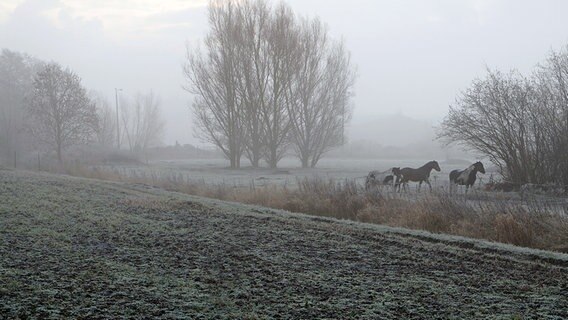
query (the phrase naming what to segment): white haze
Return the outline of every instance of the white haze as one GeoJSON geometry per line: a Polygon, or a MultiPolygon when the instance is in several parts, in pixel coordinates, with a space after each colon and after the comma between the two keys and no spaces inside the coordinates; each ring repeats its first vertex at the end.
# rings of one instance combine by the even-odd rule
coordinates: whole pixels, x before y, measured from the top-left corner
{"type": "MultiPolygon", "coordinates": [[[[568,1],[484,1],[480,0],[458,1],[429,1],[419,0],[397,1],[356,0],[288,0],[289,5],[300,14],[319,17],[328,24],[332,35],[344,39],[359,70],[350,140],[370,140],[385,145],[399,145],[432,138],[432,127],[440,121],[455,98],[475,78],[483,75],[487,67],[504,70],[515,68],[528,73],[553,50],[568,44],[568,20],[564,17],[568,9],[568,1]],[[402,115],[420,120],[411,122],[387,121],[402,115]]],[[[184,60],[186,42],[195,46],[207,33],[206,1],[169,0],[165,1],[0,0],[0,47],[31,54],[43,60],[53,60],[71,68],[81,76],[86,87],[104,93],[114,104],[114,88],[119,87],[126,96],[151,90],[161,96],[163,112],[167,123],[165,142],[169,144],[176,142],[198,144],[192,133],[189,106],[191,98],[182,88],[184,81],[180,67],[184,60]]]]}

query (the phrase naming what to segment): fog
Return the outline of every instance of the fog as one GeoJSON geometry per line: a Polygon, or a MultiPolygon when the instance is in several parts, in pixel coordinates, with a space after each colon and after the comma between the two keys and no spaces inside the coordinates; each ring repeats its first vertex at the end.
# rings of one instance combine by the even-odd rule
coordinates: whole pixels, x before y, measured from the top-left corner
{"type": "MultiPolygon", "coordinates": [[[[329,25],[331,36],[344,38],[358,68],[358,77],[355,90],[353,127],[364,124],[369,116],[377,117],[399,113],[434,124],[442,118],[458,93],[488,68],[531,70],[552,48],[561,47],[568,39],[565,32],[568,22],[562,17],[568,8],[568,3],[561,1],[402,1],[287,1],[297,13],[319,17],[329,25]]],[[[86,87],[102,92],[112,97],[115,87],[121,88],[126,95],[150,89],[161,96],[167,125],[165,143],[199,143],[193,136],[188,108],[191,97],[181,89],[184,79],[181,72],[186,42],[191,46],[203,38],[207,29],[205,1],[161,1],[159,5],[148,5],[135,1],[108,2],[94,1],[31,1],[7,1],[0,9],[0,42],[4,48],[28,53],[44,60],[53,60],[71,68],[81,76],[86,87]]],[[[404,128],[404,136],[413,129],[404,128]]]]}
{"type": "Polygon", "coordinates": [[[541,318],[568,319],[568,29],[567,0],[0,0],[0,319],[150,318],[161,319],[398,319],[541,318]]]}
{"type": "MultiPolygon", "coordinates": [[[[553,48],[558,48],[566,43],[568,22],[562,14],[568,10],[566,1],[383,1],[289,0],[288,2],[296,13],[313,17],[318,16],[327,24],[333,37],[344,39],[358,71],[353,102],[354,110],[349,140],[372,140],[385,144],[410,143],[413,136],[424,138],[424,132],[399,122],[387,130],[379,127],[375,132],[369,122],[398,115],[402,115],[436,126],[447,112],[448,106],[473,79],[484,74],[486,67],[507,70],[513,67],[528,73],[553,48]],[[384,131],[394,132],[386,138],[384,131]]],[[[181,89],[185,82],[181,69],[186,53],[186,44],[191,47],[197,45],[207,32],[206,1],[162,1],[154,3],[145,1],[81,1],[9,0],[0,5],[0,43],[3,48],[30,54],[42,60],[53,60],[74,70],[82,79],[87,88],[98,91],[113,99],[114,88],[121,88],[124,96],[134,96],[137,92],[151,90],[161,97],[163,113],[166,121],[165,143],[201,143],[193,135],[189,105],[192,97],[181,89]]]]}

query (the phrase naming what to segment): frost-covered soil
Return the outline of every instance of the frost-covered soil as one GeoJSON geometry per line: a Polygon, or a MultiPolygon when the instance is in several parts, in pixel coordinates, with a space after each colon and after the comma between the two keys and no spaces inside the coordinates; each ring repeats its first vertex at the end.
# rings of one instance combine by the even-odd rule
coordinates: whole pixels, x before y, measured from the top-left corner
{"type": "Polygon", "coordinates": [[[426,233],[319,218],[205,199],[167,192],[142,185],[132,185],[4,170],[0,170],[0,318],[83,318],[88,319],[126,317],[138,318],[247,319],[282,318],[304,319],[317,318],[425,318],[429,319],[466,318],[541,318],[559,319],[568,318],[568,255],[524,249],[461,238],[431,235],[426,233]]]}

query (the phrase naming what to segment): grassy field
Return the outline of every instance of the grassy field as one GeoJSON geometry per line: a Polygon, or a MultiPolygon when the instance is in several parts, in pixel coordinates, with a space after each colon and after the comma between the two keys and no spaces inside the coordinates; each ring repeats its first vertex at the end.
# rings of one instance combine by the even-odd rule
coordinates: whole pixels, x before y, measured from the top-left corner
{"type": "Polygon", "coordinates": [[[557,319],[568,318],[568,255],[520,248],[463,238],[308,216],[184,195],[138,184],[112,183],[85,179],[0,169],[0,318],[83,318],[88,319],[124,317],[139,318],[246,319],[284,318],[413,318],[444,319],[450,318],[557,319]]]}
{"type": "Polygon", "coordinates": [[[282,169],[253,169],[229,170],[214,166],[205,168],[203,164],[187,163],[188,167],[174,165],[165,172],[163,165],[89,167],[81,166],[71,166],[64,169],[64,173],[74,176],[126,183],[145,184],[187,194],[314,215],[440,233],[493,241],[531,248],[568,253],[568,198],[561,195],[513,192],[484,191],[480,185],[466,194],[459,190],[449,191],[441,184],[429,191],[426,186],[423,191],[395,192],[392,186],[366,190],[358,179],[340,178],[354,173],[347,170],[345,164],[352,163],[348,160],[343,166],[336,163],[334,168],[299,170],[288,172],[294,183],[283,183],[279,177],[282,169]],[[245,177],[248,173],[253,177],[248,186],[236,180],[232,183],[218,181],[230,177],[245,177]],[[211,175],[207,178],[195,179],[202,170],[211,175]]]}
{"type": "MultiPolygon", "coordinates": [[[[167,179],[171,178],[182,179],[194,183],[205,181],[210,184],[224,184],[243,187],[248,187],[252,184],[259,186],[285,185],[292,188],[296,187],[297,180],[319,178],[340,180],[351,179],[356,179],[363,184],[368,173],[373,170],[385,171],[393,167],[419,167],[432,159],[414,160],[351,159],[326,158],[322,159],[316,168],[299,168],[296,159],[284,158],[277,169],[272,169],[264,167],[256,168],[244,166],[240,169],[233,169],[227,168],[227,159],[195,159],[164,161],[152,161],[148,165],[138,164],[125,164],[121,165],[111,164],[95,166],[101,171],[110,172],[124,176],[128,176],[136,178],[157,179],[167,179]]],[[[466,167],[466,164],[448,164],[441,161],[442,172],[433,171],[431,181],[435,189],[447,188],[448,175],[451,170],[466,167]]],[[[480,177],[484,181],[488,181],[490,174],[488,170],[488,174],[480,177]]]]}

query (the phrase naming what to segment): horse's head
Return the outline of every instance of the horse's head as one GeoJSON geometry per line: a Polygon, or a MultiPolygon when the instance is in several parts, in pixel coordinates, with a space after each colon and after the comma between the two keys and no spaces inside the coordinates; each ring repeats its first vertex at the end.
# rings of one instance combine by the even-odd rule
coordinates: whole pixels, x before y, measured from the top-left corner
{"type": "Polygon", "coordinates": [[[393,167],[391,170],[392,174],[397,177],[399,177],[403,174],[401,174],[401,170],[400,167],[393,167]]]}
{"type": "Polygon", "coordinates": [[[482,173],[483,174],[487,173],[486,172],[484,167],[482,163],[482,162],[479,161],[474,164],[475,168],[477,171],[482,173]]]}
{"type": "Polygon", "coordinates": [[[440,172],[441,170],[441,169],[437,161],[431,161],[431,168],[432,168],[437,171],[440,172]]]}

